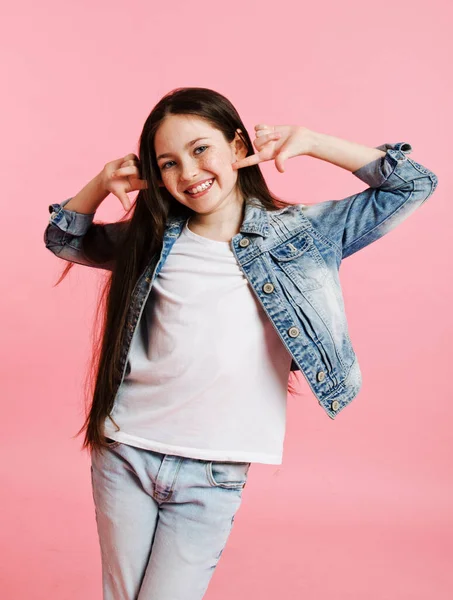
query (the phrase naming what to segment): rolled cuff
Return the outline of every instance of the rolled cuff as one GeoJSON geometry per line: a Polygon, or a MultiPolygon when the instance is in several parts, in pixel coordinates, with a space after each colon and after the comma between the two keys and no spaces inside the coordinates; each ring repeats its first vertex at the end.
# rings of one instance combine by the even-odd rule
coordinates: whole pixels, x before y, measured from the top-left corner
{"type": "MultiPolygon", "coordinates": [[[[352,173],[355,176],[367,184],[370,188],[379,188],[388,180],[395,171],[395,169],[408,161],[407,155],[412,151],[412,146],[406,142],[399,142],[394,144],[386,143],[376,147],[377,149],[387,152],[384,156],[368,163],[352,173]]],[[[409,180],[414,178],[409,175],[409,180]]],[[[412,167],[411,162],[407,164],[411,165],[410,170],[412,167]]]]}
{"type": "Polygon", "coordinates": [[[84,235],[92,224],[94,218],[94,214],[86,214],[64,209],[64,206],[73,198],[71,197],[62,202],[49,205],[50,218],[49,223],[56,226],[63,231],[78,236],[84,235]]]}

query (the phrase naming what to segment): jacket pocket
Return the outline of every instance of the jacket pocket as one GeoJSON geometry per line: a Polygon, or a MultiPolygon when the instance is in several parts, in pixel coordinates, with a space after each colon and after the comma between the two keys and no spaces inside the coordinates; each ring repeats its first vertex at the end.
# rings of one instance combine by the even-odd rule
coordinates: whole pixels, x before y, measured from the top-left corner
{"type": "Polygon", "coordinates": [[[321,288],[324,284],[327,274],[327,267],[319,251],[316,247],[312,237],[306,232],[302,232],[273,248],[268,250],[276,268],[284,273],[300,291],[308,291],[321,288]]]}

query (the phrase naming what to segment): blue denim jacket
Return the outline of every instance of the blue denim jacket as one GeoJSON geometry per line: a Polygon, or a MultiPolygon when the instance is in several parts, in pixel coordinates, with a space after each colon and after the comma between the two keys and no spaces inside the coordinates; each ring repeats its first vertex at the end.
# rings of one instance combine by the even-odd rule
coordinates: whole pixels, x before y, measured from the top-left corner
{"type": "MultiPolygon", "coordinates": [[[[326,201],[311,205],[299,204],[273,212],[265,210],[254,198],[246,202],[244,218],[240,230],[231,240],[231,247],[238,264],[293,360],[291,370],[301,370],[317,400],[332,419],[355,398],[362,385],[361,371],[349,336],[339,275],[339,268],[342,260],[382,237],[404,220],[424,202],[435,190],[438,180],[436,174],[406,156],[413,150],[409,143],[400,143],[377,146],[387,153],[352,173],[368,185],[367,189],[342,200],[326,201]]],[[[83,254],[83,236],[92,225],[94,216],[63,209],[69,198],[62,203],[49,205],[51,216],[44,235],[45,246],[61,259],[98,268],[113,269],[113,261],[96,265],[83,254]]],[[[137,282],[129,308],[123,339],[119,370],[123,377],[117,382],[115,398],[126,373],[131,341],[154,281],[182,230],[185,218],[170,218],[166,225],[161,254],[153,257],[137,282]]],[[[96,227],[95,243],[115,242],[125,224],[112,223],[96,227]]]]}

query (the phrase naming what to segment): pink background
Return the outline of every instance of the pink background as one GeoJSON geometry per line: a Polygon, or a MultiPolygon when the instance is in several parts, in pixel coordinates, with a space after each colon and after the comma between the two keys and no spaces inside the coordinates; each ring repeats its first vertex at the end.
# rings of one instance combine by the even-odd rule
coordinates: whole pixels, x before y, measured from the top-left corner
{"type": "MultiPolygon", "coordinates": [[[[206,594],[207,599],[403,600],[453,598],[452,473],[452,267],[452,150],[451,5],[445,1],[316,2],[306,5],[297,1],[261,2],[82,2],[66,4],[46,0],[40,3],[17,1],[2,9],[2,145],[2,305],[1,528],[1,596],[8,600],[100,600],[101,571],[87,454],[80,451],[81,438],[71,438],[82,424],[82,388],[91,342],[91,323],[102,273],[78,266],[58,288],[52,287],[65,264],[44,248],[43,235],[49,216],[47,205],[71,197],[109,161],[136,150],[144,119],[163,94],[176,87],[190,85],[214,88],[232,100],[252,135],[255,123],[302,124],[314,130],[370,145],[407,141],[414,147],[410,156],[439,175],[439,186],[433,197],[395,231],[345,261],[340,269],[351,336],[365,379],[359,396],[332,422],[304,384],[301,398],[290,399],[283,466],[253,464],[231,537],[206,594]]],[[[308,203],[345,197],[364,189],[364,184],[345,170],[307,156],[289,160],[282,176],[271,162],[261,166],[272,191],[290,200],[308,203]]],[[[118,200],[110,195],[97,213],[99,219],[116,220],[123,214],[118,200]]]]}

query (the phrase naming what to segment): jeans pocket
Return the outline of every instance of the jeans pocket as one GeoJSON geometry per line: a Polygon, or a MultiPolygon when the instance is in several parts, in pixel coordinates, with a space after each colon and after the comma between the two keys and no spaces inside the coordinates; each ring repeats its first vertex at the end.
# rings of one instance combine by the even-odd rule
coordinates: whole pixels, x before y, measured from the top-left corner
{"type": "Polygon", "coordinates": [[[251,463],[245,462],[208,461],[206,464],[206,468],[208,480],[211,486],[215,487],[219,487],[227,489],[242,489],[245,485],[247,481],[248,472],[251,463]]]}

